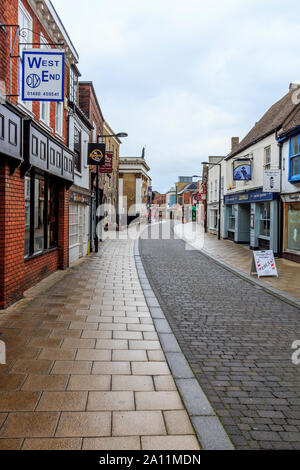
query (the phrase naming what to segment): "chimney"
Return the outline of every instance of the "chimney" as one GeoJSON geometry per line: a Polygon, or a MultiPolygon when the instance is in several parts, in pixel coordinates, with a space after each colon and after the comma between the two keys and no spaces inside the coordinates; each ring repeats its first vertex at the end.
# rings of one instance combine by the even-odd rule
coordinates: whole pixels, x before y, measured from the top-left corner
{"type": "Polygon", "coordinates": [[[289,91],[298,89],[300,86],[300,81],[298,80],[293,81],[292,83],[290,83],[289,87],[289,91]]]}
{"type": "Polygon", "coordinates": [[[231,152],[232,152],[238,147],[239,143],[239,137],[232,137],[231,140],[231,152]]]}

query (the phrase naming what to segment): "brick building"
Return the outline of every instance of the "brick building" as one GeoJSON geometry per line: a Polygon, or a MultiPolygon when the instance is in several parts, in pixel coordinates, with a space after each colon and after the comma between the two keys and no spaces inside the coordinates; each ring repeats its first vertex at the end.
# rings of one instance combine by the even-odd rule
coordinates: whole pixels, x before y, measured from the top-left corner
{"type": "Polygon", "coordinates": [[[65,29],[50,0],[6,0],[0,4],[0,21],[2,25],[0,29],[0,71],[1,93],[0,116],[0,305],[1,309],[22,297],[22,292],[58,268],[64,269],[68,266],[69,188],[74,179],[73,154],[68,148],[67,129],[67,96],[69,92],[70,66],[78,61],[78,55],[65,29]],[[65,54],[65,102],[22,101],[20,95],[21,89],[20,78],[22,67],[21,55],[24,44],[31,48],[55,48],[58,43],[62,43],[65,54]],[[10,52],[10,44],[15,45],[10,52]]]}

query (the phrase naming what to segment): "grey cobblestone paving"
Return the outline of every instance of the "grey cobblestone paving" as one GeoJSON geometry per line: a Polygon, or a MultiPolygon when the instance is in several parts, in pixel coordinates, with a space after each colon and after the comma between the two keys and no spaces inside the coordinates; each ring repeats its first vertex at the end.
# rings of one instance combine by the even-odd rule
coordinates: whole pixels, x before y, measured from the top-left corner
{"type": "Polygon", "coordinates": [[[220,418],[237,449],[300,449],[300,365],[294,365],[291,360],[293,340],[300,339],[300,310],[286,303],[228,271],[197,251],[185,250],[185,243],[179,240],[146,240],[140,239],[140,252],[146,273],[175,335],[199,382],[220,418]]]}

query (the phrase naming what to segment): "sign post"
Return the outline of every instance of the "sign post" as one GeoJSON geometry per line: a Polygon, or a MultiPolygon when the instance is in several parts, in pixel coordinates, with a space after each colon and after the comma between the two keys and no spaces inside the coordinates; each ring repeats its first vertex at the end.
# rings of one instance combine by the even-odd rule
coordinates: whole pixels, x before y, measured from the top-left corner
{"type": "MultiPolygon", "coordinates": [[[[106,148],[105,144],[101,143],[88,143],[88,154],[87,165],[96,165],[96,202],[95,206],[96,216],[96,228],[94,238],[95,252],[98,253],[99,239],[97,230],[99,222],[101,222],[103,217],[96,215],[98,214],[99,200],[99,169],[105,165],[105,158],[106,148]]],[[[100,240],[101,242],[101,237],[100,240]]]]}
{"type": "Polygon", "coordinates": [[[278,274],[274,257],[274,254],[272,250],[266,250],[262,251],[254,251],[253,256],[251,270],[251,275],[257,274],[258,278],[262,277],[273,276],[278,277],[278,274]]]}
{"type": "Polygon", "coordinates": [[[22,51],[22,101],[64,101],[64,52],[56,50],[47,51],[38,49],[31,49],[22,51]]]}

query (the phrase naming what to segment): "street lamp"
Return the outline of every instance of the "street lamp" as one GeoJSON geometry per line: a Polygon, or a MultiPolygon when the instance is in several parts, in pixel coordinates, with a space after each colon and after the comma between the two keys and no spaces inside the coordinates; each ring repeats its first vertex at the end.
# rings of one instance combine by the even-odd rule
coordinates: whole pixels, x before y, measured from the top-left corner
{"type": "Polygon", "coordinates": [[[202,162],[202,165],[208,165],[215,166],[219,166],[219,195],[218,212],[218,240],[220,240],[221,236],[221,163],[214,163],[206,162],[202,162]]]}
{"type": "MultiPolygon", "coordinates": [[[[96,180],[96,216],[95,233],[94,237],[95,247],[95,251],[97,254],[98,250],[98,246],[99,242],[97,231],[97,214],[99,203],[99,169],[97,165],[96,180]]],[[[97,135],[97,143],[100,143],[100,139],[110,137],[124,138],[128,136],[128,134],[124,132],[118,132],[120,133],[113,134],[101,135],[97,135]]],[[[118,224],[119,220],[118,213],[119,197],[118,190],[117,192],[117,206],[116,223],[118,224]]]]}

